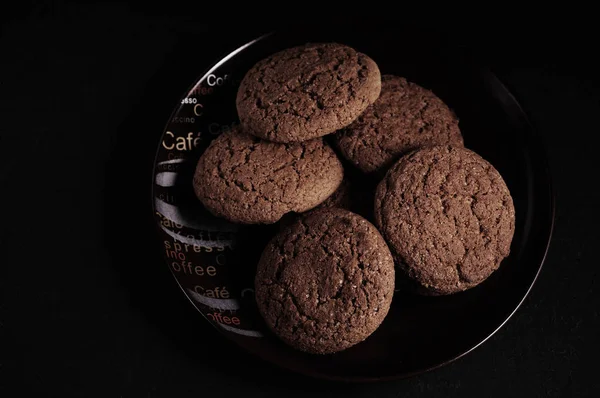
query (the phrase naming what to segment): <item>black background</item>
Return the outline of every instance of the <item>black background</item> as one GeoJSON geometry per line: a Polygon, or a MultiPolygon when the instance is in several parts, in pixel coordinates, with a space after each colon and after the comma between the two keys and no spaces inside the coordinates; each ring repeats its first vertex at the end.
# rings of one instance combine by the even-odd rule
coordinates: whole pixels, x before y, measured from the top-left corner
{"type": "MultiPolygon", "coordinates": [[[[481,25],[477,28],[415,31],[397,23],[409,40],[428,35],[473,49],[485,60],[515,94],[544,140],[552,172],[557,203],[555,230],[548,256],[537,283],[517,313],[489,341],[465,357],[441,369],[406,380],[373,384],[347,385],[316,381],[283,372],[238,350],[201,319],[177,287],[154,243],[150,204],[150,169],[159,135],[177,99],[208,66],[237,45],[271,28],[258,19],[237,20],[229,16],[225,2],[220,14],[178,13],[113,4],[47,5],[1,13],[3,27],[0,42],[0,200],[2,215],[0,238],[0,396],[119,397],[254,396],[380,396],[384,397],[495,396],[593,396],[600,390],[593,364],[599,354],[600,310],[596,248],[599,242],[597,140],[600,129],[600,81],[592,43],[585,41],[594,31],[558,29],[552,24],[533,30],[510,28],[511,34],[499,34],[498,25],[481,25]]],[[[368,27],[363,19],[347,18],[345,22],[368,27]]],[[[321,20],[297,25],[306,30],[321,20]]]]}

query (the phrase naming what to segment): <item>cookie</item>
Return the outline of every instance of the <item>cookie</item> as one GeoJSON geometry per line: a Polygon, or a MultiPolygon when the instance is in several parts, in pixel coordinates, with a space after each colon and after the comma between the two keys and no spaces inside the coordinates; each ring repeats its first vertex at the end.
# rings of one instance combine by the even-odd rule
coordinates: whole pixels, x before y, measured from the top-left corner
{"type": "Polygon", "coordinates": [[[315,208],[315,210],[323,208],[328,208],[332,207],[345,209],[350,211],[352,202],[352,195],[351,186],[350,182],[348,178],[344,178],[339,186],[333,194],[329,196],[326,200],[315,208]]]}
{"type": "Polygon", "coordinates": [[[280,143],[298,142],[330,134],[354,121],[379,95],[381,87],[381,76],[377,65],[371,58],[347,46],[333,43],[308,44],[280,51],[260,61],[249,70],[241,81],[236,100],[238,114],[242,125],[247,132],[264,139],[280,143]]]}
{"type": "Polygon", "coordinates": [[[303,212],[312,209],[327,199],[339,186],[343,178],[343,167],[333,150],[321,138],[301,143],[281,144],[265,141],[240,131],[239,127],[222,134],[214,140],[198,160],[193,180],[193,187],[196,195],[208,210],[215,215],[236,223],[251,224],[271,224],[276,222],[285,214],[292,211],[303,212]]]}
{"type": "Polygon", "coordinates": [[[302,351],[317,354],[327,354],[344,350],[364,340],[378,328],[388,313],[394,290],[395,269],[392,256],[383,238],[374,226],[362,217],[346,210],[336,208],[320,209],[300,219],[273,238],[265,248],[259,261],[255,281],[255,295],[259,311],[271,330],[284,342],[302,351]]]}
{"type": "Polygon", "coordinates": [[[422,147],[441,145],[463,146],[463,140],[459,127],[458,119],[445,103],[432,92],[400,77],[385,74],[382,78],[381,95],[358,119],[334,136],[341,154],[365,173],[378,172],[382,174],[403,154],[422,147]]]}
{"type": "Polygon", "coordinates": [[[389,245],[397,264],[407,275],[427,292],[436,295],[451,294],[474,287],[489,277],[509,254],[515,227],[515,210],[509,190],[500,174],[492,165],[477,154],[467,149],[448,146],[436,146],[415,151],[401,158],[388,172],[377,188],[374,207],[376,224],[389,245]]]}
{"type": "Polygon", "coordinates": [[[283,230],[295,222],[298,217],[303,217],[312,212],[317,211],[323,208],[340,208],[348,210],[351,210],[352,205],[351,196],[351,185],[348,178],[345,176],[337,190],[323,202],[308,212],[299,214],[295,213],[289,213],[283,216],[279,221],[279,229],[283,230]]]}

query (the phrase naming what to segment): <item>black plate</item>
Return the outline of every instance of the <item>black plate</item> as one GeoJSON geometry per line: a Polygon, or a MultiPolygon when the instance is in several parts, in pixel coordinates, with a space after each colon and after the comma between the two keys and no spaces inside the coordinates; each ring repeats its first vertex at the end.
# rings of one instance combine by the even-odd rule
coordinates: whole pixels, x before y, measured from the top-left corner
{"type": "MultiPolygon", "coordinates": [[[[358,31],[312,31],[308,33],[275,33],[261,37],[240,47],[211,67],[182,98],[165,129],[156,154],[153,179],[154,215],[159,227],[161,250],[166,253],[167,263],[185,294],[207,320],[242,347],[271,362],[291,370],[322,378],[352,381],[366,381],[405,377],[438,367],[462,356],[481,344],[502,326],[517,309],[531,288],[542,266],[552,231],[554,207],[549,174],[543,152],[522,109],[503,84],[488,70],[479,66],[470,56],[451,47],[409,46],[399,36],[389,32],[374,33],[368,37],[358,31]],[[277,226],[237,226],[210,215],[195,198],[191,186],[191,178],[197,159],[213,138],[237,123],[235,96],[240,79],[256,61],[278,50],[310,41],[335,41],[349,45],[374,58],[383,73],[400,75],[432,90],[458,114],[466,146],[477,152],[494,165],[505,179],[513,197],[516,210],[516,229],[510,255],[493,275],[481,285],[466,292],[446,297],[419,297],[397,290],[389,315],[379,329],[367,340],[341,353],[324,356],[304,354],[286,346],[267,331],[254,305],[253,278],[257,260],[264,246],[277,230],[277,226]]],[[[377,181],[365,181],[365,187],[372,186],[377,181]]]]}

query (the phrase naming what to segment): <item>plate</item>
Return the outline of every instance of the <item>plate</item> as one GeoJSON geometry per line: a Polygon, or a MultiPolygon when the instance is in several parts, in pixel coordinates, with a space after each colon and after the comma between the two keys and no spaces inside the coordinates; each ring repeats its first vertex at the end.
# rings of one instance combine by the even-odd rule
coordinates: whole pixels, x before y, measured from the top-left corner
{"type": "MultiPolygon", "coordinates": [[[[348,381],[372,381],[405,377],[436,368],[459,358],[483,343],[503,325],[517,309],[531,289],[542,266],[552,233],[554,206],[550,177],[542,146],[522,109],[507,89],[491,71],[481,66],[469,53],[450,46],[407,45],[400,35],[389,32],[370,32],[368,37],[358,31],[342,30],[309,32],[274,32],[243,44],[211,66],[182,96],[165,128],[159,143],[154,164],[152,195],[160,245],[167,265],[184,293],[206,320],[239,346],[274,364],[293,371],[321,378],[348,381]],[[373,58],[384,74],[397,74],[432,90],[458,114],[466,146],[480,154],[497,168],[504,178],[512,194],[516,211],[516,228],[510,255],[493,275],[478,287],[455,295],[440,297],[421,297],[397,290],[389,314],[379,329],[365,341],[345,351],[333,355],[317,356],[303,353],[286,346],[269,332],[258,313],[254,300],[253,281],[257,261],[267,241],[277,232],[278,226],[241,226],[216,218],[206,211],[194,195],[191,183],[196,162],[211,140],[238,123],[235,102],[237,88],[246,71],[257,61],[279,50],[303,43],[333,41],[349,45],[373,58]]],[[[360,195],[367,199],[377,181],[365,179],[360,195]]]]}

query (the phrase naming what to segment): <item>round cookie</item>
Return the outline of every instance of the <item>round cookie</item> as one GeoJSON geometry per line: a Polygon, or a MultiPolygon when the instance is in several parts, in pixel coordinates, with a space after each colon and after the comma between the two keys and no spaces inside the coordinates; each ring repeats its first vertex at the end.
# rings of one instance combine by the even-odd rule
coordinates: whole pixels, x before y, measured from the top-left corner
{"type": "Polygon", "coordinates": [[[374,102],[379,95],[381,87],[381,76],[378,67],[373,60],[349,47],[333,43],[308,44],[280,51],[258,62],[244,76],[237,93],[236,104],[239,117],[244,130],[263,139],[281,143],[298,142],[326,135],[348,125],[362,113],[368,105],[374,102]]]}
{"type": "Polygon", "coordinates": [[[350,180],[345,176],[340,185],[332,195],[319,205],[305,213],[298,214],[296,213],[288,213],[281,218],[279,222],[279,229],[283,230],[292,224],[299,217],[303,217],[312,212],[318,211],[323,208],[340,208],[348,210],[351,210],[352,204],[351,196],[352,194],[350,180]]]}
{"type": "Polygon", "coordinates": [[[345,177],[339,186],[333,194],[329,196],[326,200],[316,207],[315,210],[323,208],[328,208],[332,207],[345,209],[350,211],[351,205],[352,197],[351,185],[349,179],[345,177]]]}
{"type": "Polygon", "coordinates": [[[358,119],[335,135],[336,142],[343,156],[364,172],[384,172],[403,154],[422,147],[441,145],[463,146],[463,139],[458,124],[458,119],[443,101],[430,91],[402,78],[391,75],[383,75],[382,81],[381,95],[358,119]]]}
{"type": "Polygon", "coordinates": [[[193,180],[193,187],[197,197],[211,213],[237,223],[252,224],[269,224],[277,222],[287,212],[303,212],[315,207],[327,199],[339,186],[343,178],[343,167],[332,149],[321,139],[292,144],[279,144],[258,139],[235,128],[222,134],[214,140],[198,160],[193,180]]]}
{"type": "Polygon", "coordinates": [[[448,146],[436,146],[415,151],[402,157],[388,172],[377,188],[375,198],[375,221],[389,245],[398,266],[428,294],[441,295],[454,293],[474,287],[489,277],[509,254],[515,227],[515,211],[511,195],[502,177],[492,165],[477,154],[467,149],[448,146]]]}
{"type": "Polygon", "coordinates": [[[392,256],[383,238],[374,226],[362,217],[346,210],[336,208],[320,209],[300,219],[273,238],[264,250],[260,259],[255,280],[255,295],[259,311],[271,330],[286,343],[302,351],[317,354],[327,354],[344,350],[364,340],[378,328],[388,313],[394,290],[395,269],[392,256]]]}

